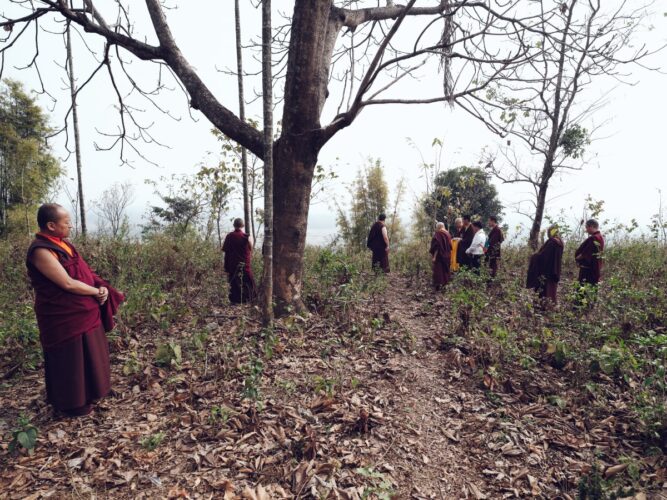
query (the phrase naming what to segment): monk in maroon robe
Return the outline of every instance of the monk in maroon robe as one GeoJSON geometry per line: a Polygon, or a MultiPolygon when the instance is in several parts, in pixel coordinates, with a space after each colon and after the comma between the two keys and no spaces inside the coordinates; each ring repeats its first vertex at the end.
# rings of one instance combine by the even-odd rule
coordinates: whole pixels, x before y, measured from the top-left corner
{"type": "Polygon", "coordinates": [[[386,273],[390,272],[389,260],[388,256],[389,252],[389,242],[387,230],[385,223],[386,218],[385,214],[380,214],[377,221],[374,223],[369,232],[367,240],[367,246],[372,252],[372,269],[380,269],[386,273]]]}
{"type": "Polygon", "coordinates": [[[436,231],[432,239],[429,251],[432,257],[433,275],[433,284],[436,291],[440,290],[440,288],[448,283],[450,276],[450,270],[452,243],[452,239],[450,234],[445,228],[444,223],[438,222],[436,226],[436,231]]]}
{"type": "Polygon", "coordinates": [[[564,245],[559,235],[557,226],[551,226],[548,230],[548,239],[536,253],[531,257],[529,266],[526,287],[538,291],[541,305],[547,308],[551,308],[557,304],[557,294],[558,284],[560,280],[562,260],[564,245]]]}
{"type": "Polygon", "coordinates": [[[489,216],[488,221],[489,233],[487,242],[488,246],[485,259],[489,266],[490,274],[491,278],[495,278],[498,270],[501,257],[501,245],[504,240],[504,236],[498,224],[498,219],[494,216],[489,216]]]}
{"type": "Polygon", "coordinates": [[[471,259],[466,252],[471,245],[475,234],[471,222],[471,216],[463,216],[463,227],[461,239],[457,248],[457,261],[460,266],[470,267],[471,263],[471,259]]]}
{"type": "Polygon", "coordinates": [[[91,412],[93,402],[106,396],[110,391],[110,367],[108,343],[105,332],[114,328],[113,317],[124,296],[93,272],[71,243],[66,240],[72,227],[69,214],[62,206],[54,204],[45,204],[40,207],[37,218],[40,229],[28,250],[26,261],[29,276],[35,292],[35,310],[44,356],[45,376],[47,400],[57,410],[69,416],[81,416],[91,412]]]}
{"type": "Polygon", "coordinates": [[[224,270],[227,274],[230,288],[229,299],[232,304],[240,304],[254,301],[256,297],[256,288],[251,266],[252,243],[249,237],[244,230],[244,221],[238,217],[234,222],[234,226],[235,230],[227,235],[224,241],[222,249],[224,253],[224,270]]]}
{"type": "Polygon", "coordinates": [[[597,286],[601,278],[601,273],[603,265],[602,255],[604,250],[605,242],[603,237],[599,230],[599,225],[596,220],[591,219],[586,222],[586,231],[589,236],[580,246],[575,253],[575,259],[579,269],[579,273],[578,280],[581,285],[590,285],[597,286]]]}

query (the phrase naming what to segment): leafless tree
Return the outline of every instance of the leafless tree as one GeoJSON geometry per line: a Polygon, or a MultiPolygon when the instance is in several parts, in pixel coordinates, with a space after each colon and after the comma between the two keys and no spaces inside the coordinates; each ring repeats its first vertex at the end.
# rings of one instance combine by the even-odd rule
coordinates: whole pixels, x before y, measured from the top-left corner
{"type": "MultiPolygon", "coordinates": [[[[243,66],[243,54],[240,4],[239,0],[235,0],[235,36],[237,67],[237,75],[239,106],[239,118],[242,122],[246,122],[245,109],[244,75],[243,66]]],[[[253,215],[251,209],[251,204],[249,186],[248,159],[246,148],[241,146],[241,169],[244,215],[245,223],[249,229],[255,226],[251,223],[253,215]]]]}
{"type": "Polygon", "coordinates": [[[642,2],[623,0],[610,2],[599,0],[571,0],[561,2],[557,13],[553,15],[553,0],[539,0],[541,20],[538,32],[525,40],[541,50],[510,79],[490,85],[483,94],[469,94],[458,103],[474,116],[484,121],[489,129],[507,139],[506,145],[486,159],[488,169],[504,183],[529,184],[534,195],[530,201],[534,209],[526,214],[532,222],[529,238],[529,246],[536,249],[547,202],[548,189],[554,176],[583,168],[586,148],[604,122],[596,124],[592,118],[606,102],[606,97],[592,97],[587,91],[595,81],[608,77],[624,83],[629,76],[622,68],[632,63],[639,64],[655,50],[633,45],[633,39],[648,14],[648,5],[642,2]],[[528,155],[518,153],[511,138],[516,138],[527,148],[528,155]]]}
{"type": "Polygon", "coordinates": [[[101,228],[115,238],[121,235],[124,226],[127,225],[128,218],[126,213],[128,208],[134,200],[134,190],[131,183],[126,182],[124,183],[115,183],[103,192],[99,199],[94,204],[94,209],[100,220],[99,224],[101,228]]]}
{"type": "Polygon", "coordinates": [[[78,88],[79,93],[102,68],[108,73],[118,101],[120,127],[109,147],[119,147],[123,158],[128,147],[141,154],[132,138],[156,143],[148,127],[142,125],[118,90],[119,77],[124,76],[138,94],[162,111],[156,97],[165,84],[164,73],[170,73],[186,93],[190,107],[200,111],[216,128],[266,162],[268,153],[273,154],[275,173],[273,188],[268,187],[266,193],[273,196],[274,224],[273,269],[275,300],[281,310],[304,308],[301,295],[304,250],[312,180],[320,150],[338,132],[351,125],[364,109],[383,104],[455,103],[466,96],[481,94],[496,80],[516,78],[518,68],[531,59],[534,48],[525,38],[541,29],[542,16],[525,7],[525,0],[430,0],[426,6],[416,6],[416,0],[400,5],[379,6],[375,0],[293,0],[293,13],[286,25],[274,28],[272,44],[277,78],[271,83],[284,82],[282,93],[276,100],[282,102],[282,130],[270,153],[264,134],[236,116],[216,98],[184,56],[172,34],[162,1],[144,0],[157,43],[148,42],[154,34],[138,34],[128,11],[129,0],[106,2],[81,0],[79,8],[70,8],[66,2],[55,0],[9,0],[18,13],[1,22],[0,26],[10,30],[1,57],[32,26],[49,16],[68,21],[82,29],[86,41],[98,36],[104,43],[103,57],[91,77],[78,88]],[[158,85],[146,91],[132,78],[126,60],[153,61],[157,66],[158,85]],[[439,65],[443,78],[442,89],[430,96],[406,94],[404,82],[436,73],[439,65]]]}
{"type": "Polygon", "coordinates": [[[262,284],[262,304],[263,322],[264,326],[270,326],[274,320],[273,301],[273,238],[274,228],[273,205],[273,186],[274,182],[273,161],[273,93],[272,88],[273,84],[272,69],[273,65],[272,58],[272,27],[271,0],[262,0],[262,65],[264,137],[265,152],[264,157],[264,230],[263,253],[264,268],[262,284]]]}
{"type": "Polygon", "coordinates": [[[84,239],[87,234],[87,230],[85,206],[83,189],[80,135],[78,116],[78,106],[76,100],[77,96],[76,87],[76,81],[74,73],[74,63],[70,23],[68,20],[66,30],[67,69],[71,98],[72,122],[73,126],[75,145],[75,156],[77,177],[78,197],[81,229],[81,233],[84,239]]]}

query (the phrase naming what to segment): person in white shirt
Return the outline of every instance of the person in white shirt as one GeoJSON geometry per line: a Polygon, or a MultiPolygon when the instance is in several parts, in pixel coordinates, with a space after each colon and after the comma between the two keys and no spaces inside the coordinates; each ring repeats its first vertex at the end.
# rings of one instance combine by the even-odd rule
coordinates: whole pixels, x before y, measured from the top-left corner
{"type": "Polygon", "coordinates": [[[483,227],[482,223],[478,221],[474,221],[472,224],[474,235],[471,245],[466,251],[466,253],[470,259],[470,267],[478,274],[481,266],[481,259],[483,255],[487,237],[482,228],[483,227]]]}

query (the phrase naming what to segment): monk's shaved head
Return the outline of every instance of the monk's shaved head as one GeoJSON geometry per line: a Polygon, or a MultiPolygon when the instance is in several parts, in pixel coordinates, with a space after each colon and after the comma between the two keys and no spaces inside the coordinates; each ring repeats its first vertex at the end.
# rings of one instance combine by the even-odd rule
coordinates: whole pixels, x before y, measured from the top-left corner
{"type": "Polygon", "coordinates": [[[67,212],[61,205],[53,203],[48,203],[40,206],[37,213],[37,221],[38,225],[41,230],[46,230],[48,222],[53,222],[55,223],[59,221],[61,217],[67,215],[67,212]]]}
{"type": "Polygon", "coordinates": [[[599,223],[594,219],[590,219],[586,221],[586,227],[589,227],[593,229],[599,229],[599,223]]]}
{"type": "Polygon", "coordinates": [[[239,229],[244,227],[244,220],[240,218],[236,218],[233,223],[234,228],[239,229]]]}
{"type": "Polygon", "coordinates": [[[436,230],[440,230],[445,228],[445,224],[442,222],[437,222],[436,226],[436,230]]]}

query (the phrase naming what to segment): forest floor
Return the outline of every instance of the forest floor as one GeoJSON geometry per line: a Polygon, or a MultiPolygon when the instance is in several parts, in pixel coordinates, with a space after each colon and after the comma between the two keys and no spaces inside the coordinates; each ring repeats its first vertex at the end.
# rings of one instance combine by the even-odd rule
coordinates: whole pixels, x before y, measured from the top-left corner
{"type": "MultiPolygon", "coordinates": [[[[376,326],[373,334],[354,337],[333,318],[293,319],[280,323],[273,335],[263,334],[247,308],[211,310],[209,318],[172,325],[164,331],[128,331],[111,340],[113,395],[99,403],[91,416],[75,419],[56,419],[44,401],[43,375],[39,370],[15,375],[1,386],[0,435],[7,435],[20,414],[30,415],[40,434],[33,455],[10,456],[6,441],[0,445],[0,497],[5,498],[257,498],[447,498],[577,498],[578,484],[597,462],[600,476],[608,479],[632,466],[631,461],[604,463],[599,450],[614,450],[605,456],[632,456],[636,449],[620,418],[627,410],[621,401],[603,415],[590,411],[568,384],[563,371],[544,365],[537,371],[513,370],[508,377],[484,369],[484,355],[464,342],[450,348],[446,340],[458,322],[445,316],[447,294],[436,294],[423,287],[412,287],[403,276],[389,275],[386,289],[364,307],[376,326]],[[168,342],[183,349],[181,361],[157,367],[156,351],[168,342]]],[[[667,498],[659,493],[635,492],[634,498],[667,498]]],[[[667,477],[654,477],[654,482],[667,482],[667,477]]],[[[656,465],[654,476],[666,471],[656,465]]]]}

